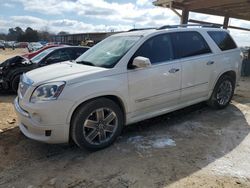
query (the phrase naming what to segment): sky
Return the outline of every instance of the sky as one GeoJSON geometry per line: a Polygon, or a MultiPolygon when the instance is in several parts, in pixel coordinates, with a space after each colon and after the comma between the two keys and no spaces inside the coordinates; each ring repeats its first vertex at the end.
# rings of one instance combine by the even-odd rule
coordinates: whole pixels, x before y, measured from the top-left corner
{"type": "MultiPolygon", "coordinates": [[[[18,26],[24,29],[31,27],[36,30],[47,31],[54,33],[65,31],[71,33],[97,32],[112,31],[125,31],[133,28],[148,27],[159,27],[163,25],[179,24],[180,20],[178,16],[169,9],[157,7],[152,4],[153,0],[73,0],[0,0],[0,33],[7,33],[9,28],[14,28],[18,26]]],[[[235,30],[229,30],[239,46],[250,46],[250,32],[235,30]]],[[[221,17],[202,14],[190,13],[190,19],[194,19],[222,24],[224,19],[221,17]]],[[[236,26],[250,28],[250,21],[230,19],[230,24],[236,26]]]]}

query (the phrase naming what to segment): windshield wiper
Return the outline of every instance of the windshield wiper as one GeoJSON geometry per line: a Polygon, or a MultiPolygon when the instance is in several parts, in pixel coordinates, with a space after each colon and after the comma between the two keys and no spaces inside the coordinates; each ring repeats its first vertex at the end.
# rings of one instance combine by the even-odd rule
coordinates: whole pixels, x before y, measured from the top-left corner
{"type": "Polygon", "coordinates": [[[93,66],[94,66],[96,65],[92,63],[87,61],[76,61],[76,63],[81,64],[93,66]]]}

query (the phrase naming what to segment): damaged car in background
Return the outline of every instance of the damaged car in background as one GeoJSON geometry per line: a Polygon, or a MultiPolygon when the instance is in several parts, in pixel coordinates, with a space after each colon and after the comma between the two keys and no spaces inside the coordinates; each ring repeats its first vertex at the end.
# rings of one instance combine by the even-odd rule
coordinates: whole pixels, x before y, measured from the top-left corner
{"type": "Polygon", "coordinates": [[[34,69],[44,66],[52,64],[70,60],[74,60],[84,53],[86,51],[90,48],[88,47],[76,47],[70,46],[72,47],[53,47],[45,50],[30,59],[20,56],[16,56],[9,59],[0,64],[0,90],[11,90],[15,92],[17,91],[20,78],[22,74],[34,69]]]}

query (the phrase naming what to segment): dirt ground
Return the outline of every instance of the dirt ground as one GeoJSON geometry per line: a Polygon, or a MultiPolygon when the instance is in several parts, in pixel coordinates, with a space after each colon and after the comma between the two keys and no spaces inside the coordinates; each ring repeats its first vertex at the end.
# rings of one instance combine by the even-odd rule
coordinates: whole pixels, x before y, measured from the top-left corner
{"type": "Polygon", "coordinates": [[[25,48],[18,48],[14,50],[13,50],[10,48],[6,48],[6,50],[4,50],[0,49],[0,63],[9,58],[14,56],[15,55],[19,55],[27,53],[29,51],[25,48]]]}
{"type": "Polygon", "coordinates": [[[250,187],[250,94],[250,78],[242,78],[232,103],[226,109],[217,111],[209,108],[204,104],[200,104],[175,112],[126,127],[119,139],[111,146],[101,151],[93,152],[79,149],[73,146],[63,145],[48,145],[25,138],[18,129],[12,103],[15,95],[0,95],[0,102],[0,187],[25,187],[30,188],[43,187],[47,188],[58,187],[78,188],[82,187],[117,188],[145,188],[181,188],[211,187],[216,188],[241,188],[250,187]]]}

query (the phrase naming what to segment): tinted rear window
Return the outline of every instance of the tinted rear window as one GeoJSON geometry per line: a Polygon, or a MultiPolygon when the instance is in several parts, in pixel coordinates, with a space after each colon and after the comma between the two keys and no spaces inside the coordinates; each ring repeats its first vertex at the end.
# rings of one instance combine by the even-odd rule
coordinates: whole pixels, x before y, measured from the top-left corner
{"type": "Polygon", "coordinates": [[[222,51],[224,51],[237,48],[236,44],[235,43],[231,37],[227,32],[217,31],[209,31],[208,33],[210,36],[222,51]]]}
{"type": "Polygon", "coordinates": [[[192,31],[190,32],[182,32],[172,33],[172,40],[175,50],[177,58],[182,58],[199,55],[210,53],[211,53],[211,51],[208,45],[203,37],[198,32],[194,32],[192,31]]]}

